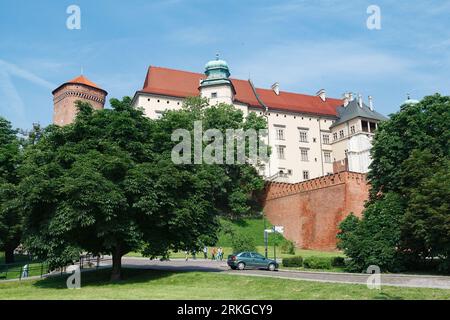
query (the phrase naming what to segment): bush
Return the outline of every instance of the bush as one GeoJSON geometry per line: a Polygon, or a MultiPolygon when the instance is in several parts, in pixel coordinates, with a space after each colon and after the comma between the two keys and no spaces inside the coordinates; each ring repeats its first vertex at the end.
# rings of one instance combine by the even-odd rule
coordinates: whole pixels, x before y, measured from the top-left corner
{"type": "Polygon", "coordinates": [[[327,257],[308,257],[303,260],[303,265],[305,268],[314,269],[331,269],[332,263],[332,259],[327,257]]]}
{"type": "Polygon", "coordinates": [[[285,267],[302,267],[303,263],[303,258],[300,256],[295,256],[297,257],[283,258],[282,261],[282,265],[285,267]]]}
{"type": "Polygon", "coordinates": [[[236,233],[233,235],[232,242],[232,248],[234,253],[237,253],[245,251],[250,251],[255,252],[256,248],[254,239],[250,236],[244,233],[236,233]]]}
{"type": "Polygon", "coordinates": [[[290,254],[294,255],[295,253],[295,246],[293,242],[285,239],[282,244],[281,247],[281,252],[285,254],[290,254]]]}
{"type": "Polygon", "coordinates": [[[345,265],[345,261],[344,257],[332,257],[331,260],[331,265],[334,267],[344,267],[345,265]]]}

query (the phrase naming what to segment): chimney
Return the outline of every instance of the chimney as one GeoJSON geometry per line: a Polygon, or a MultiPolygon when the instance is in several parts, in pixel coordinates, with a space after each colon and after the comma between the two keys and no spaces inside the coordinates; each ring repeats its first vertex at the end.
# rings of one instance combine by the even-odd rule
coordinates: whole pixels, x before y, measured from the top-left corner
{"type": "Polygon", "coordinates": [[[368,96],[369,106],[370,110],[373,111],[374,111],[373,102],[373,98],[372,96],[368,96]]]}
{"type": "Polygon", "coordinates": [[[325,102],[326,100],[326,93],[325,89],[323,89],[319,90],[316,94],[318,96],[325,102]]]}
{"type": "Polygon", "coordinates": [[[350,98],[350,93],[344,93],[342,96],[343,102],[343,106],[345,107],[349,104],[350,98]]]}
{"type": "Polygon", "coordinates": [[[360,93],[358,96],[358,104],[360,108],[363,108],[363,103],[362,96],[360,93]]]}
{"type": "Polygon", "coordinates": [[[354,100],[353,95],[353,93],[351,92],[348,93],[349,101],[353,101],[354,100]]]}
{"type": "Polygon", "coordinates": [[[273,91],[274,91],[276,95],[279,95],[280,93],[279,87],[279,83],[277,82],[275,82],[271,87],[273,91]]]}

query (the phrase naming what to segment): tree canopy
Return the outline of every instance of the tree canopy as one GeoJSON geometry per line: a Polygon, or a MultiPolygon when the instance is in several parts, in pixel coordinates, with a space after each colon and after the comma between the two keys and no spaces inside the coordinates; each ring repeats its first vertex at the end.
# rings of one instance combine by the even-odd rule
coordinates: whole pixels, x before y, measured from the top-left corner
{"type": "Polygon", "coordinates": [[[388,270],[401,268],[406,269],[416,268],[420,265],[433,264],[437,260],[441,271],[450,271],[450,187],[449,183],[450,153],[450,97],[436,95],[424,98],[420,103],[403,105],[398,113],[391,115],[390,120],[381,124],[375,136],[371,153],[373,159],[368,176],[371,186],[370,198],[362,220],[358,223],[349,223],[351,217],[341,225],[340,245],[353,260],[354,267],[362,270],[370,264],[378,264],[388,270]],[[384,244],[376,244],[376,240],[379,234],[385,234],[384,244]]]}
{"type": "Polygon", "coordinates": [[[20,187],[21,202],[25,212],[25,245],[34,253],[46,259],[54,266],[63,265],[78,258],[81,252],[110,254],[113,258],[112,280],[120,279],[121,257],[131,251],[139,251],[150,257],[166,255],[169,250],[198,249],[205,239],[215,240],[218,225],[217,216],[222,214],[243,215],[259,209],[254,194],[263,188],[263,180],[259,177],[255,168],[251,164],[239,165],[175,164],[171,158],[171,152],[177,142],[171,141],[171,134],[176,129],[182,128],[192,131],[194,121],[202,121],[204,130],[215,127],[222,131],[226,128],[265,127],[265,120],[252,114],[245,120],[242,112],[229,105],[218,105],[206,109],[207,101],[196,97],[185,102],[182,110],[166,112],[161,119],[151,120],[145,116],[143,110],[133,108],[129,97],[122,100],[111,99],[112,109],[94,111],[88,103],[78,102],[78,114],[74,123],[63,127],[50,126],[43,131],[38,142],[27,149],[21,173],[23,177],[20,187]]]}
{"type": "Polygon", "coordinates": [[[17,131],[12,129],[11,124],[5,119],[0,116],[0,248],[5,251],[5,262],[10,263],[14,262],[14,256],[13,251],[19,245],[22,233],[22,215],[17,202],[17,185],[19,181],[19,176],[18,171],[21,161],[21,149],[19,140],[17,137],[17,131]]]}

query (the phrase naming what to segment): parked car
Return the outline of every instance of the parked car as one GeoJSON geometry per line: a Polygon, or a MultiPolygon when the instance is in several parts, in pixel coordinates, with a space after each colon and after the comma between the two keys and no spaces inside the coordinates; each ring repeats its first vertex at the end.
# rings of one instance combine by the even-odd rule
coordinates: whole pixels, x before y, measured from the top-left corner
{"type": "Polygon", "coordinates": [[[234,270],[238,269],[239,270],[243,270],[247,268],[264,269],[271,270],[269,271],[274,271],[278,269],[279,265],[275,260],[269,259],[258,253],[252,252],[242,252],[235,254],[228,256],[227,263],[230,268],[234,270]]]}

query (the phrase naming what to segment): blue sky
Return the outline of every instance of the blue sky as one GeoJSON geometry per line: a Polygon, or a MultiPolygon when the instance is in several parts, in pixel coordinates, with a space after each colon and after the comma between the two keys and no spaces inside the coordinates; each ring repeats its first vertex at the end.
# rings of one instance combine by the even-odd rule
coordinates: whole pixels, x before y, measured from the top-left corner
{"type": "Polygon", "coordinates": [[[52,121],[52,90],[62,83],[79,75],[82,66],[86,76],[109,92],[108,98],[132,95],[142,87],[148,66],[153,65],[202,72],[205,64],[218,52],[229,63],[233,77],[246,79],[250,76],[258,87],[268,87],[278,80],[281,90],[312,94],[325,87],[329,96],[338,97],[347,91],[374,96],[375,108],[383,114],[395,113],[408,92],[416,99],[437,92],[448,95],[450,86],[450,1],[400,1],[358,0],[346,1],[328,0],[270,1],[146,0],[117,1],[113,0],[66,0],[52,1],[0,0],[0,115],[10,120],[15,127],[30,128],[33,121],[46,125],[52,121]],[[377,4],[381,10],[381,30],[369,30],[366,26],[367,6],[377,4]],[[67,7],[74,4],[81,8],[81,30],[66,29],[67,7]]]}

